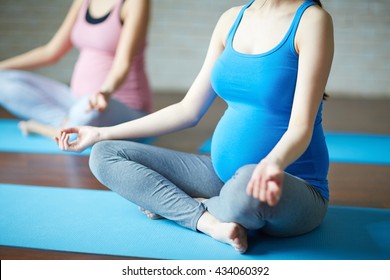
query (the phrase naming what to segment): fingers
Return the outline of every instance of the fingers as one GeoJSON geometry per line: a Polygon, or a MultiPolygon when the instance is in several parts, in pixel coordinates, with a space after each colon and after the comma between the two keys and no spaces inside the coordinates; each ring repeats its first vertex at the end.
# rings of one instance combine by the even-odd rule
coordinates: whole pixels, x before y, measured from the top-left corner
{"type": "Polygon", "coordinates": [[[93,110],[99,111],[101,110],[100,108],[100,104],[98,95],[93,95],[90,99],[89,97],[88,104],[90,106],[86,109],[86,113],[87,113],[93,110]]]}
{"type": "Polygon", "coordinates": [[[260,165],[258,165],[253,172],[250,180],[247,186],[247,194],[254,197],[258,199],[259,197],[259,192],[261,177],[262,172],[261,168],[262,169],[260,165]]]}
{"type": "Polygon", "coordinates": [[[63,133],[70,134],[75,133],[79,133],[80,128],[78,127],[73,127],[69,128],[65,128],[60,130],[61,135],[63,133]]]}
{"type": "Polygon", "coordinates": [[[100,94],[98,97],[97,103],[95,109],[99,111],[99,112],[103,112],[107,109],[108,103],[107,97],[103,96],[105,95],[100,94]]]}
{"type": "Polygon", "coordinates": [[[267,184],[266,201],[270,206],[274,206],[279,202],[281,193],[281,190],[279,186],[276,182],[272,181],[269,181],[267,184]]]}
{"type": "Polygon", "coordinates": [[[265,178],[261,174],[261,172],[254,171],[250,180],[247,187],[247,194],[263,202],[266,202],[267,182],[265,178]]]}
{"type": "Polygon", "coordinates": [[[86,110],[87,113],[93,110],[95,110],[99,112],[102,112],[106,110],[108,105],[108,97],[100,93],[94,95],[88,100],[88,104],[89,106],[86,110]]]}
{"type": "Polygon", "coordinates": [[[69,138],[69,134],[68,134],[65,132],[61,132],[60,138],[58,142],[59,143],[59,147],[60,149],[65,151],[68,150],[69,146],[69,142],[68,144],[69,138]]]}
{"type": "Polygon", "coordinates": [[[85,110],[85,113],[88,113],[92,111],[92,109],[93,111],[96,105],[96,98],[93,97],[89,99],[88,102],[88,106],[85,110]]]}
{"type": "Polygon", "coordinates": [[[92,127],[81,126],[79,127],[67,128],[61,130],[58,136],[54,137],[54,139],[61,150],[68,151],[78,152],[82,152],[83,150],[97,142],[96,137],[97,139],[97,134],[96,130],[92,127]]]}
{"type": "Polygon", "coordinates": [[[267,202],[267,198],[268,184],[263,175],[260,179],[258,194],[258,199],[263,202],[267,202]]]}
{"type": "Polygon", "coordinates": [[[278,165],[271,162],[261,161],[256,167],[247,186],[246,192],[250,196],[262,202],[266,203],[270,206],[275,206],[279,202],[281,194],[282,194],[283,170],[280,169],[278,165]]]}
{"type": "Polygon", "coordinates": [[[249,196],[253,196],[254,186],[254,180],[251,178],[247,186],[246,191],[249,196]]]}
{"type": "Polygon", "coordinates": [[[278,182],[271,180],[266,180],[260,176],[253,176],[248,184],[247,189],[247,194],[262,202],[266,203],[270,206],[275,206],[279,202],[281,194],[281,186],[278,182]]]}
{"type": "Polygon", "coordinates": [[[61,150],[67,150],[69,147],[69,134],[76,133],[78,133],[78,128],[67,128],[59,131],[59,135],[53,138],[54,140],[61,150]]]}
{"type": "Polygon", "coordinates": [[[59,145],[60,150],[64,150],[64,146],[62,142],[63,134],[65,133],[61,132],[59,136],[60,137],[55,137],[55,142],[56,140],[58,147],[59,145]]]}
{"type": "Polygon", "coordinates": [[[77,140],[70,143],[69,142],[70,138],[70,134],[63,130],[61,132],[59,137],[54,137],[54,139],[57,144],[61,150],[66,151],[77,151],[77,140]]]}
{"type": "Polygon", "coordinates": [[[53,136],[53,140],[57,143],[55,144],[59,145],[59,137],[55,136],[54,138],[53,136]]]}

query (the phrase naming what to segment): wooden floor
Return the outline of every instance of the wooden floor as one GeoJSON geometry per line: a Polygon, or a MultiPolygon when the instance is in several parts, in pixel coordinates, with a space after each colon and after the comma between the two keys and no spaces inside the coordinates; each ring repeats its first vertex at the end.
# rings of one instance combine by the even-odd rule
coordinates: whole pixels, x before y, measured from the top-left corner
{"type": "MultiPolygon", "coordinates": [[[[47,155],[8,153],[0,153],[0,183],[20,184],[74,188],[98,189],[107,190],[92,175],[88,167],[88,158],[65,155],[47,155]]],[[[384,208],[390,209],[390,166],[375,165],[331,163],[329,175],[329,180],[332,205],[384,208]]],[[[390,134],[390,99],[384,100],[375,100],[331,98],[324,104],[323,120],[325,131],[340,131],[361,132],[383,134],[390,134]]],[[[202,142],[210,136],[216,123],[224,111],[225,105],[218,99],[198,126],[181,132],[159,137],[154,145],[191,152],[195,152],[202,142]]],[[[88,259],[92,260],[101,259],[132,259],[110,256],[60,252],[8,247],[0,247],[0,259],[4,260],[11,259],[88,259]]],[[[161,94],[156,96],[156,109],[169,105],[180,100],[183,95],[177,94],[161,94]]],[[[13,117],[0,108],[0,118],[13,117]]]]}

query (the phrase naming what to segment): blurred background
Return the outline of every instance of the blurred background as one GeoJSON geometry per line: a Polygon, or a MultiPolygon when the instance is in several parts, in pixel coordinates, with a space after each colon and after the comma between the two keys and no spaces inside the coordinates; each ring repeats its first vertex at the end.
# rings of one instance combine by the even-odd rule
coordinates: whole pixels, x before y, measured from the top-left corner
{"type": "MultiPolygon", "coordinates": [[[[327,90],[331,96],[340,97],[386,99],[390,98],[390,0],[322,0],[323,5],[333,17],[336,43],[334,62],[327,90]]],[[[185,94],[200,69],[205,56],[212,31],[220,15],[230,7],[247,3],[250,0],[194,0],[190,1],[168,0],[152,0],[152,17],[149,34],[147,60],[147,67],[154,94],[175,93],[185,94]]],[[[65,16],[71,4],[72,0],[0,0],[0,60],[16,55],[47,42],[58,28],[65,16]]],[[[38,72],[61,81],[69,82],[77,51],[73,51],[57,65],[37,70],[38,72]]]]}

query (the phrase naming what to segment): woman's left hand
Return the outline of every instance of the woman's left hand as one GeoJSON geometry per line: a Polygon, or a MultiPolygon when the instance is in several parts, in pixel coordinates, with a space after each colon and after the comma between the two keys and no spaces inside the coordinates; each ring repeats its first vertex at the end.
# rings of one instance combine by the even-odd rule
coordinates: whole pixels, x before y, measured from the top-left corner
{"type": "Polygon", "coordinates": [[[278,203],[280,198],[282,194],[282,187],[284,176],[284,172],[279,166],[279,165],[271,161],[263,160],[256,167],[249,182],[247,187],[247,191],[248,195],[252,196],[262,202],[266,202],[270,206],[274,206],[278,203]]]}
{"type": "Polygon", "coordinates": [[[103,112],[107,109],[109,100],[109,96],[100,92],[98,92],[89,99],[89,107],[87,111],[95,110],[99,112],[103,112]]]}
{"type": "Polygon", "coordinates": [[[79,127],[67,128],[61,130],[59,136],[53,138],[61,150],[66,151],[82,152],[83,151],[90,146],[101,140],[100,137],[100,133],[99,128],[95,127],[87,126],[83,126],[79,127]],[[70,136],[72,134],[77,134],[77,138],[71,142],[69,142],[70,136]]]}

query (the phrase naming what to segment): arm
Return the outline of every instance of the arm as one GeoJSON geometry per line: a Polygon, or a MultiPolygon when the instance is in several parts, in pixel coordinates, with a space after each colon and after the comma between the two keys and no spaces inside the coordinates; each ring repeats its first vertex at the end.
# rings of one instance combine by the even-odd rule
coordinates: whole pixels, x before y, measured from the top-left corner
{"type": "Polygon", "coordinates": [[[74,1],[65,19],[59,29],[50,41],[46,44],[25,53],[0,62],[0,69],[30,69],[49,65],[55,63],[61,59],[72,47],[70,36],[73,25],[77,17],[78,12],[82,3],[82,0],[74,0],[74,1]]]}
{"type": "Polygon", "coordinates": [[[282,192],[283,170],[302,155],[307,148],[311,140],[315,120],[327,81],[332,63],[334,49],[333,32],[333,27],[331,17],[323,10],[315,6],[313,9],[309,9],[304,15],[297,33],[296,42],[296,47],[299,53],[299,61],[297,83],[289,125],[287,130],[275,147],[272,150],[259,164],[255,170],[247,189],[248,194],[272,206],[276,204],[282,192]]]}
{"type": "Polygon", "coordinates": [[[108,94],[113,93],[122,83],[126,78],[133,60],[139,49],[140,45],[142,45],[147,35],[149,19],[150,5],[150,0],[127,0],[124,4],[125,17],[120,39],[118,44],[114,61],[111,69],[101,88],[101,92],[108,94]]]}
{"type": "Polygon", "coordinates": [[[124,123],[115,126],[98,128],[94,127],[81,127],[66,129],[62,132],[61,138],[56,140],[61,149],[65,150],[80,151],[93,144],[99,141],[113,139],[141,138],[165,134],[195,126],[206,112],[215,98],[215,94],[210,85],[210,77],[213,65],[223,50],[229,26],[229,19],[225,14],[219,21],[214,30],[206,57],[202,67],[198,75],[186,95],[180,102],[167,107],[139,119],[124,123]],[[68,144],[69,133],[78,133],[78,140],[68,144]]]}
{"type": "Polygon", "coordinates": [[[100,111],[104,111],[107,107],[109,98],[122,84],[126,79],[134,58],[138,52],[139,49],[145,41],[147,34],[150,11],[150,0],[129,0],[124,2],[123,10],[124,16],[124,20],[123,27],[116,51],[115,57],[111,68],[107,76],[101,86],[100,91],[93,96],[90,101],[90,108],[100,111]]]}

